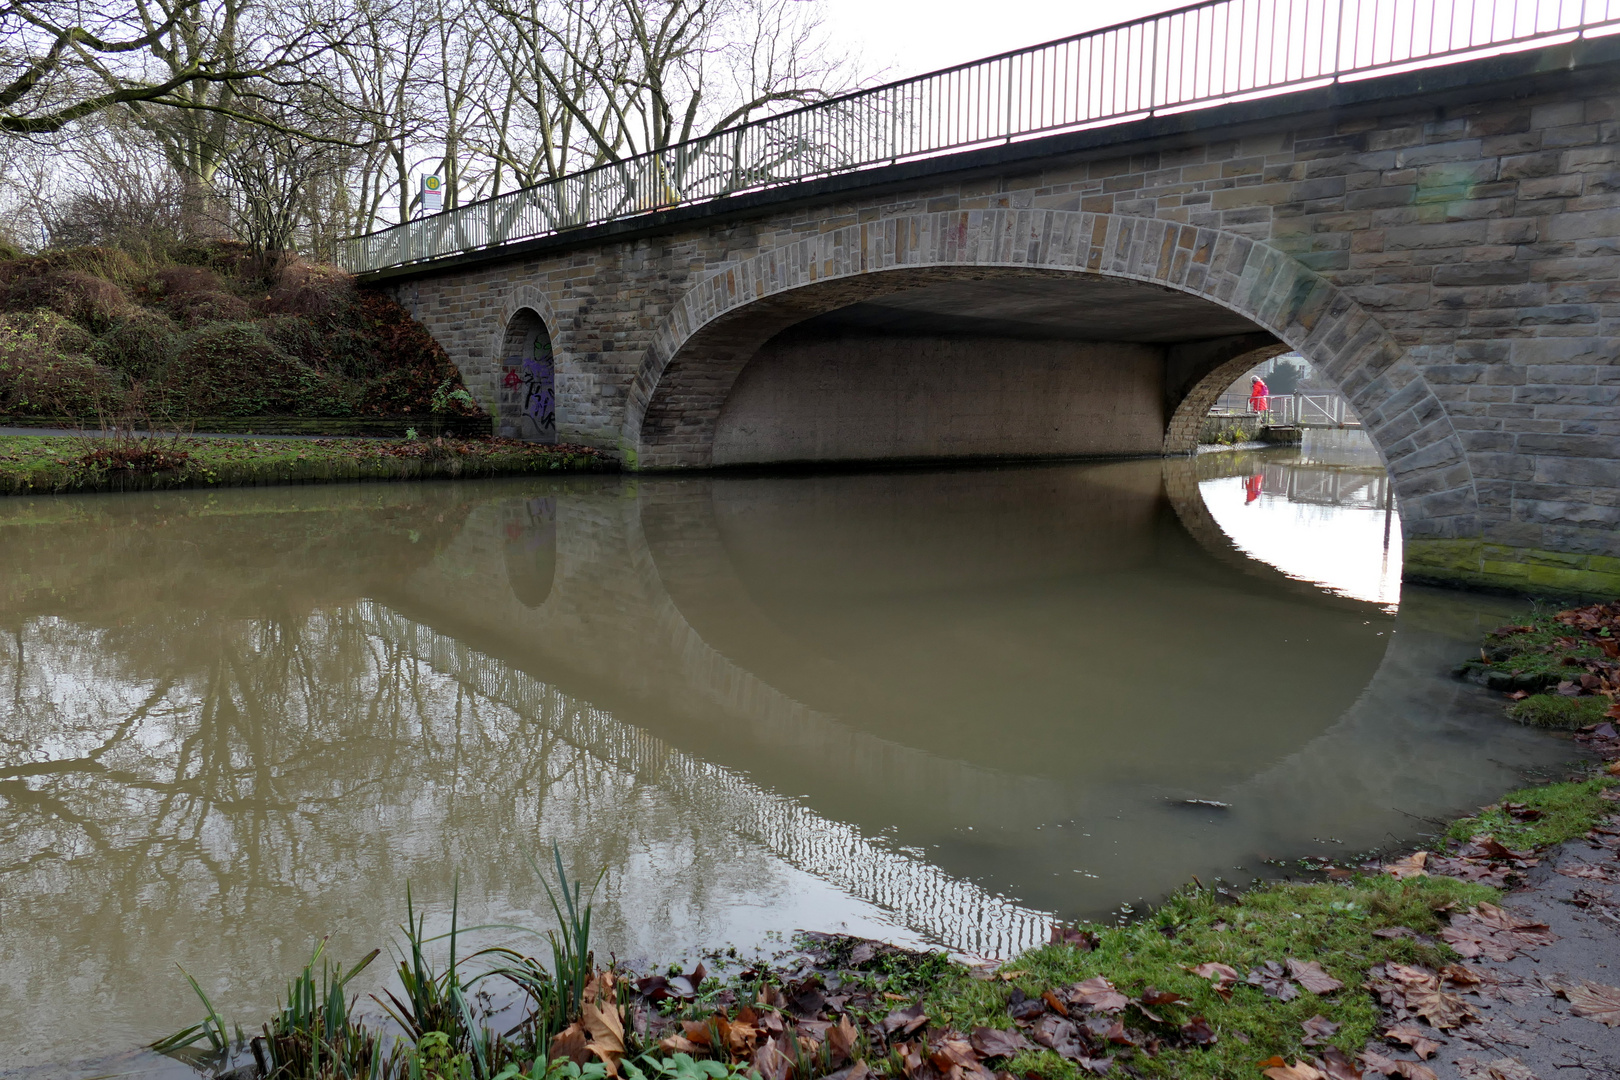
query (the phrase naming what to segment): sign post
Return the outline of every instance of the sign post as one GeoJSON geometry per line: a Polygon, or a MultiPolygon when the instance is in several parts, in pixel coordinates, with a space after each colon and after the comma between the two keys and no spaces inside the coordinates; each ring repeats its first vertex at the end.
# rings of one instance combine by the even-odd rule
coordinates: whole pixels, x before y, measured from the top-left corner
{"type": "Polygon", "coordinates": [[[438,175],[425,174],[421,177],[420,200],[420,208],[424,214],[437,214],[442,210],[443,200],[442,181],[438,175]]]}

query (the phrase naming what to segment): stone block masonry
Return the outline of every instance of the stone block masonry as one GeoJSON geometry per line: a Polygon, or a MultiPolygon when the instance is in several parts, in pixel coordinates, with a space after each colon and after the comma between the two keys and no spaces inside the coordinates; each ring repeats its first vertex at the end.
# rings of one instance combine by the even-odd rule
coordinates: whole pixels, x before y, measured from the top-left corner
{"type": "MultiPolygon", "coordinates": [[[[525,308],[544,320],[556,352],[557,438],[612,449],[632,468],[701,468],[738,459],[724,418],[748,365],[781,330],[826,312],[929,283],[990,277],[1063,276],[1077,291],[1104,277],[1172,291],[1239,314],[1271,340],[1299,350],[1342,389],[1384,455],[1396,484],[1411,578],[1548,591],[1620,590],[1620,42],[1608,38],[1196,112],[886,170],[706,211],[663,216],[650,225],[551,238],[524,251],[376,276],[437,336],[486,406],[496,402],[505,327],[525,308]]],[[[1183,451],[1199,400],[1234,366],[1226,357],[1172,379],[1167,366],[1141,372],[1143,398],[1158,394],[1161,450],[1183,451]]],[[[1115,441],[1093,443],[1094,452],[1140,452],[1138,431],[1115,441]]],[[[983,430],[956,444],[998,452],[983,430]]],[[[946,372],[918,364],[919,388],[946,372]]]]}

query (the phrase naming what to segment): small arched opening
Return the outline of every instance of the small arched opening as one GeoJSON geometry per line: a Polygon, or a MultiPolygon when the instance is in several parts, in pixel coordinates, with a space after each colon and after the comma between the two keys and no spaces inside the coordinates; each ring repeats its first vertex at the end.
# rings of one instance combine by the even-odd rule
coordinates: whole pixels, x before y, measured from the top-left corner
{"type": "Polygon", "coordinates": [[[1166,477],[1178,515],[1190,531],[1209,537],[1212,549],[1229,544],[1238,563],[1265,564],[1291,577],[1345,596],[1391,606],[1399,600],[1403,547],[1400,513],[1393,481],[1381,448],[1368,434],[1360,416],[1338,387],[1301,353],[1264,350],[1240,355],[1211,369],[1190,391],[1170,438],[1197,445],[1197,457],[1167,460],[1166,477]]]}
{"type": "Polygon", "coordinates": [[[557,441],[555,407],[555,367],[551,337],[541,316],[530,308],[523,308],[515,313],[508,325],[501,352],[502,370],[499,397],[499,435],[552,444],[557,441]]]}

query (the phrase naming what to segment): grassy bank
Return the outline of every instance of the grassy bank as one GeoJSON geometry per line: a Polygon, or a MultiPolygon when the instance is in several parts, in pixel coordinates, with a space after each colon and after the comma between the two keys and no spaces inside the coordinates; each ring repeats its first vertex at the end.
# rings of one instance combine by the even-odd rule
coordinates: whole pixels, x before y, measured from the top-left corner
{"type": "Polygon", "coordinates": [[[494,477],[566,471],[611,471],[616,465],[598,451],[586,447],[527,443],[509,439],[289,440],[222,439],[173,436],[161,439],[83,438],[60,436],[0,436],[0,495],[49,494],[381,480],[494,477]]]}
{"type": "Polygon", "coordinates": [[[1509,695],[1508,715],[1526,725],[1573,730],[1620,717],[1613,709],[1614,693],[1620,689],[1620,603],[1560,611],[1539,611],[1520,623],[1502,626],[1486,636],[1478,657],[1461,663],[1456,674],[1509,695]]]}
{"type": "MultiPolygon", "coordinates": [[[[408,1037],[387,1036],[343,995],[342,976],[311,965],[299,982],[324,993],[289,990],[289,1001],[326,1003],[285,1008],[244,1048],[217,1013],[177,1041],[213,1047],[199,1059],[223,1067],[252,1055],[260,1071],[285,1077],[327,1075],[473,1080],[620,1075],[632,1080],[720,1078],[741,1073],[762,1080],[862,1080],[870,1074],[904,1080],[985,1080],[1012,1075],[1067,1080],[1100,1075],[1203,1079],[1338,1080],[1365,1075],[1434,1076],[1415,1053],[1396,1046],[1478,1021],[1471,999],[1491,982],[1465,959],[1533,946],[1540,931],[1493,906],[1542,850],[1588,834],[1619,808],[1620,737],[1607,722],[1575,737],[1604,761],[1567,781],[1519,790],[1444,829],[1431,848],[1385,863],[1316,868],[1302,881],[1277,881],[1236,893],[1195,883],[1129,925],[1092,924],[1054,929],[1052,942],[993,968],[970,968],[947,957],[837,936],[809,935],[798,950],[770,961],[734,961],[719,976],[702,970],[645,975],[598,969],[589,946],[589,896],[567,882],[559,859],[546,890],[558,917],[546,963],[505,949],[433,967],[426,959],[419,915],[408,912],[398,989],[379,1002],[408,1037]],[[529,1012],[520,1022],[478,994],[499,985],[526,998],[529,1012]],[[318,1045],[330,1071],[310,1070],[318,1045]]],[[[1618,607],[1546,615],[1550,638],[1534,638],[1535,655],[1561,674],[1568,656],[1603,671],[1591,696],[1612,700],[1612,670],[1583,652],[1587,633],[1598,638],[1618,607]]],[[[1503,628],[1504,639],[1536,631],[1503,628]]]]}

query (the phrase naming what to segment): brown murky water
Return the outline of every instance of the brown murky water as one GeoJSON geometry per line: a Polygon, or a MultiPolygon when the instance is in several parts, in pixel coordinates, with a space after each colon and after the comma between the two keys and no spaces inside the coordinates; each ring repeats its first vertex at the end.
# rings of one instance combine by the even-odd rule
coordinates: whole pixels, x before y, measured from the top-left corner
{"type": "Polygon", "coordinates": [[[464,922],[547,926],[547,904],[527,860],[555,840],[579,873],[602,870],[597,946],[622,958],[671,957],[727,942],[752,949],[796,928],[837,928],[996,956],[1043,938],[1052,916],[1101,915],[1199,876],[1245,879],[1266,859],[1350,851],[1421,831],[1424,819],[1480,804],[1569,745],[1518,729],[1445,669],[1510,608],[1504,602],[1408,590],[1397,612],[1381,546],[1384,510],[1337,450],[1259,457],[765,478],[585,478],[450,485],[349,486],[0,501],[0,1071],[69,1075],[135,1069],[146,1059],[116,1056],[196,1018],[175,963],[197,976],[229,1018],[255,1023],[321,934],[340,959],[383,945],[404,914],[405,887],[442,912],[459,874],[464,922]],[[1334,560],[1289,558],[1326,544],[1343,550],[1334,560]],[[1337,503],[1310,484],[1337,469],[1337,503]]]}

